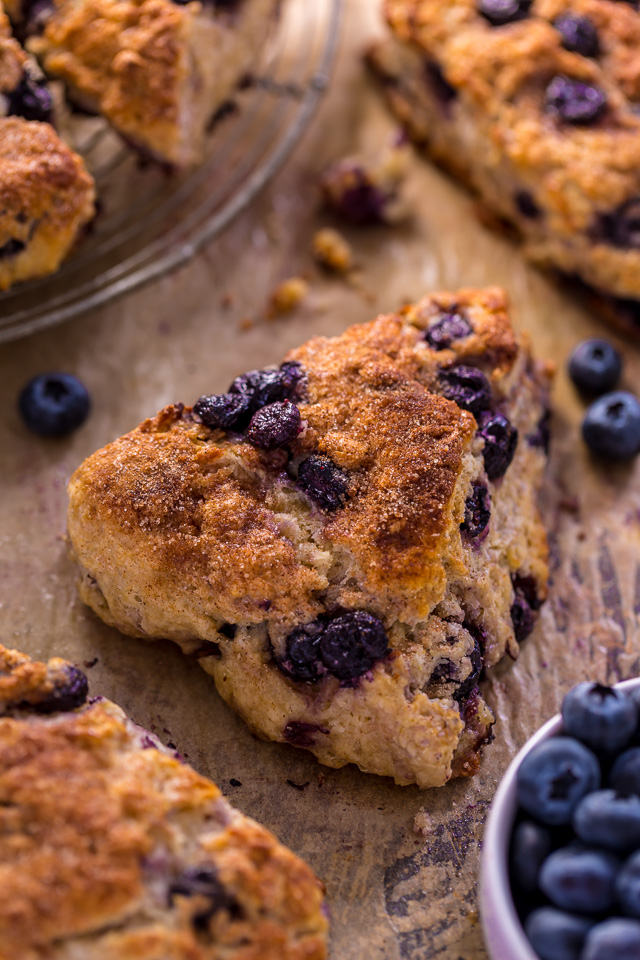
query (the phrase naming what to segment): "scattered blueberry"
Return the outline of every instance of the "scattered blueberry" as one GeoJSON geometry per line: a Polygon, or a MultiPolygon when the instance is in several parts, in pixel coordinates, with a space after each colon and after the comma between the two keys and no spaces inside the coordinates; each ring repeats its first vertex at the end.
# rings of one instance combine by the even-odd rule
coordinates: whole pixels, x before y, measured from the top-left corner
{"type": "Polygon", "coordinates": [[[616,894],[618,903],[625,915],[636,918],[640,918],[640,850],[627,859],[619,873],[616,882],[616,894]]]}
{"type": "Polygon", "coordinates": [[[584,796],[600,787],[600,770],[598,761],[594,754],[580,743],[568,737],[555,737],[540,744],[525,757],[518,770],[517,785],[518,800],[523,809],[536,819],[550,825],[569,824],[576,806],[584,796]]]}
{"type": "Polygon", "coordinates": [[[561,33],[563,46],[568,50],[586,57],[596,57],[599,52],[599,42],[597,30],[592,20],[585,16],[579,16],[567,14],[559,17],[553,21],[553,26],[561,33]]]}
{"type": "Polygon", "coordinates": [[[547,112],[570,124],[579,125],[588,125],[599,119],[606,109],[607,101],[605,94],[595,86],[558,74],[551,82],[546,90],[545,103],[547,112]]]}
{"type": "Polygon", "coordinates": [[[578,845],[558,849],[548,857],[541,868],[539,880],[540,888],[556,907],[576,913],[595,914],[609,910],[615,902],[615,880],[620,864],[618,858],[607,852],[578,845]]]}
{"type": "Polygon", "coordinates": [[[424,335],[424,340],[436,351],[449,348],[454,341],[468,337],[473,333],[473,329],[468,321],[458,313],[446,313],[427,329],[424,335]]]}
{"type": "Polygon", "coordinates": [[[265,450],[272,450],[285,447],[297,437],[302,428],[302,419],[298,408],[291,400],[287,400],[269,404],[254,414],[244,436],[252,445],[265,450]]]}
{"type": "Polygon", "coordinates": [[[514,457],[518,442],[518,430],[501,414],[497,414],[481,421],[479,435],[486,441],[483,453],[485,469],[489,480],[494,481],[504,476],[514,457]]]}
{"type": "Polygon", "coordinates": [[[527,17],[533,0],[480,0],[478,7],[480,13],[494,26],[501,26],[527,17]]]}
{"type": "Polygon", "coordinates": [[[317,506],[328,511],[334,511],[343,506],[348,498],[349,482],[347,475],[328,457],[314,454],[299,464],[297,480],[298,484],[317,506]]]}
{"type": "Polygon", "coordinates": [[[439,374],[439,384],[445,398],[455,403],[462,408],[476,414],[483,412],[491,405],[491,388],[489,382],[484,374],[476,368],[464,365],[460,365],[456,367],[441,370],[439,374]]]}
{"type": "Polygon", "coordinates": [[[624,391],[616,391],[604,395],[592,403],[585,416],[582,427],[584,441],[593,453],[602,458],[614,461],[631,459],[640,453],[640,401],[633,395],[624,391]]]}
{"type": "Polygon", "coordinates": [[[490,521],[491,513],[490,497],[487,487],[483,484],[474,484],[471,495],[466,499],[464,521],[460,528],[463,533],[471,540],[476,539],[485,531],[490,521]]]}
{"type": "Polygon", "coordinates": [[[634,794],[640,797],[640,747],[632,747],[618,756],[612,767],[609,777],[609,785],[612,789],[624,794],[634,794]]]}
{"type": "Polygon", "coordinates": [[[581,343],[575,350],[570,359],[568,368],[570,376],[575,385],[583,391],[597,395],[613,389],[620,377],[622,370],[622,362],[619,352],[607,341],[599,339],[592,339],[581,343]]]}
{"type": "Polygon", "coordinates": [[[639,921],[617,918],[613,918],[600,923],[591,930],[587,936],[581,960],[640,960],[640,925],[639,921]]]}
{"type": "Polygon", "coordinates": [[[319,645],[320,639],[324,626],[319,620],[314,622],[298,627],[286,638],[286,657],[279,664],[284,673],[296,681],[315,682],[325,674],[326,670],[320,660],[319,645]]]}
{"type": "Polygon", "coordinates": [[[566,694],[562,706],[562,715],[565,733],[578,739],[593,749],[611,752],[623,749],[629,742],[636,730],[638,723],[638,712],[633,702],[619,690],[596,683],[586,682],[579,684],[566,694]]]}
{"type": "Polygon", "coordinates": [[[8,96],[7,115],[19,116],[29,121],[51,122],[53,104],[51,95],[44,79],[38,79],[32,76],[29,72],[25,71],[18,85],[8,96]]]}
{"type": "Polygon", "coordinates": [[[613,790],[600,790],[592,793],[582,799],[574,811],[573,824],[576,833],[580,839],[620,854],[640,847],[640,796],[620,794],[613,790]]]}
{"type": "Polygon", "coordinates": [[[91,404],[89,394],[85,386],[73,375],[61,373],[50,373],[34,377],[22,390],[19,397],[19,409],[24,421],[29,429],[42,436],[57,437],[68,435],[82,425],[88,416],[91,404]]]}
{"type": "Polygon", "coordinates": [[[600,215],[598,227],[596,232],[598,237],[615,246],[624,249],[640,249],[640,198],[635,197],[625,202],[612,212],[600,215]]]}
{"type": "Polygon", "coordinates": [[[212,429],[232,430],[240,432],[247,426],[251,416],[251,406],[249,398],[240,394],[227,393],[221,395],[203,396],[195,404],[193,409],[195,414],[200,417],[203,423],[212,429]]]}
{"type": "Polygon", "coordinates": [[[583,917],[561,911],[553,907],[545,906],[534,911],[527,919],[525,926],[527,935],[540,960],[580,960],[582,950],[587,933],[593,926],[593,922],[583,917]]]}
{"type": "Polygon", "coordinates": [[[543,863],[551,853],[552,847],[552,839],[549,830],[543,826],[530,820],[525,820],[517,824],[512,837],[510,858],[511,876],[519,888],[523,891],[531,894],[535,893],[538,887],[538,875],[543,863]]]}
{"type": "Polygon", "coordinates": [[[335,618],[327,625],[320,639],[320,652],[323,663],[332,674],[342,681],[352,680],[362,675],[372,668],[376,662],[385,656],[389,650],[387,635],[383,624],[377,617],[363,611],[354,611],[335,618]]]}

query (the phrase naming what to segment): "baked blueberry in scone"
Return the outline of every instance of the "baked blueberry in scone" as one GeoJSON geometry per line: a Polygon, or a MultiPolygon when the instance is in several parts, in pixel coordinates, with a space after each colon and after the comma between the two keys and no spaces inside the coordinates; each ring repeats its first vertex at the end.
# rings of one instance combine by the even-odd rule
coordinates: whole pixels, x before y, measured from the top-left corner
{"type": "Polygon", "coordinates": [[[381,80],[390,105],[413,139],[433,158],[473,188],[495,217],[516,226],[529,259],[579,279],[595,291],[600,305],[611,319],[640,335],[640,13],[636,3],[601,0],[385,0],[384,9],[394,37],[373,46],[367,59],[381,80]]]}
{"type": "Polygon", "coordinates": [[[325,960],[327,927],[321,885],[308,867],[261,826],[232,808],[212,782],[202,777],[145,730],[133,723],[117,705],[100,697],[87,700],[87,677],[73,665],[58,658],[42,663],[0,646],[0,956],[5,960],[325,960]]]}
{"type": "Polygon", "coordinates": [[[354,762],[364,770],[429,787],[475,771],[494,720],[477,687],[484,668],[511,654],[531,630],[547,590],[546,541],[536,502],[546,457],[548,372],[513,335],[502,290],[488,289],[435,294],[402,311],[350,329],[334,339],[318,337],[291,353],[281,368],[238,375],[225,394],[202,397],[191,409],[177,403],[87,459],[71,478],[68,532],[80,573],[80,596],[108,623],[135,637],[172,638],[214,676],[219,692],[259,736],[307,748],[330,767],[354,762]]]}
{"type": "Polygon", "coordinates": [[[218,0],[187,3],[170,0],[51,0],[45,3],[14,3],[8,9],[27,36],[27,46],[39,59],[46,73],[64,81],[71,99],[86,109],[103,114],[116,130],[142,153],[176,168],[185,168],[201,160],[206,130],[215,114],[226,105],[257,63],[281,0],[218,0]]]}
{"type": "Polygon", "coordinates": [[[57,269],[83,228],[94,215],[94,184],[81,159],[62,142],[49,122],[52,118],[52,102],[50,93],[38,68],[12,37],[7,19],[0,4],[0,290],[8,288],[15,282],[47,274],[57,269]]]}

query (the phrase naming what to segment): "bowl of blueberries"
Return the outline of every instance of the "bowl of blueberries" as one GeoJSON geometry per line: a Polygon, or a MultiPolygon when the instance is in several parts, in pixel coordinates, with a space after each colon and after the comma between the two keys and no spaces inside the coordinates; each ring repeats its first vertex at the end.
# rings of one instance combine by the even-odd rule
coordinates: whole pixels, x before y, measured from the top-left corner
{"type": "Polygon", "coordinates": [[[539,729],[515,758],[500,785],[491,808],[482,851],[480,904],[485,939],[492,960],[640,960],[640,677],[610,687],[595,683],[580,683],[565,696],[561,713],[539,729]]]}

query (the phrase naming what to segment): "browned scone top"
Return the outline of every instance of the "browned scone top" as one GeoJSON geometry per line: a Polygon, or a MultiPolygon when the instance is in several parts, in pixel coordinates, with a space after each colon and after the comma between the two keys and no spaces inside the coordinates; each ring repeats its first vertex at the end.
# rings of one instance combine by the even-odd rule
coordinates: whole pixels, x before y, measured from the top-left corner
{"type": "Polygon", "coordinates": [[[0,959],[8,960],[254,960],[322,960],[326,955],[326,923],[322,906],[322,888],[308,867],[257,824],[230,808],[215,785],[199,775],[123,714],[116,705],[101,698],[86,702],[87,680],[77,668],[57,658],[44,665],[0,646],[0,959]]]}
{"type": "MultiPolygon", "coordinates": [[[[20,81],[28,57],[20,45],[13,37],[8,19],[0,2],[0,93],[4,94],[12,92],[20,81]]],[[[0,109],[0,113],[5,112],[0,109]]]]}
{"type": "Polygon", "coordinates": [[[482,666],[495,664],[507,650],[514,656],[547,592],[546,542],[536,502],[543,467],[547,373],[514,338],[500,289],[440,293],[330,339],[318,337],[291,353],[279,371],[257,371],[238,378],[222,405],[245,403],[242,391],[270,376],[291,378],[286,401],[261,401],[252,419],[236,429],[213,427],[200,400],[194,409],[175,404],[86,460],[71,478],[68,527],[72,550],[81,570],[80,595],[103,619],[134,636],[171,638],[199,656],[223,695],[260,735],[307,746],[331,766],[356,761],[362,768],[428,786],[476,768],[478,743],[485,738],[492,718],[476,690],[482,666]],[[292,643],[310,630],[312,648],[329,622],[357,631],[342,651],[348,664],[311,662],[300,671],[291,661],[292,643]],[[298,424],[294,435],[272,447],[251,435],[254,423],[279,407],[298,424]],[[446,398],[461,376],[474,382],[472,403],[446,398]],[[491,461],[494,429],[500,434],[499,468],[491,461]],[[313,735],[299,735],[300,724],[314,727],[313,735]]]}
{"type": "Polygon", "coordinates": [[[513,6],[518,12],[506,23],[482,14],[491,4],[482,0],[385,0],[384,9],[398,45],[381,43],[372,49],[368,60],[383,79],[390,102],[415,139],[423,143],[429,153],[475,189],[495,216],[514,224],[523,237],[527,254],[535,261],[581,279],[604,294],[624,299],[640,299],[640,231],[636,230],[640,198],[640,16],[635,4],[605,0],[522,0],[513,6]],[[592,91],[578,94],[600,105],[576,122],[558,109],[559,99],[576,96],[575,83],[586,85],[592,91]],[[590,36],[578,49],[571,38],[577,28],[590,36]],[[566,27],[567,18],[580,20],[581,27],[566,27]]]}

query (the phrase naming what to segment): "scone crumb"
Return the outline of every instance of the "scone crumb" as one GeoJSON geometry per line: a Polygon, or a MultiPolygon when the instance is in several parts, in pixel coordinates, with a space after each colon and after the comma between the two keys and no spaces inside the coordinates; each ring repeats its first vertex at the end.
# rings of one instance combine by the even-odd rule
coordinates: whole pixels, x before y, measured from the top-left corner
{"type": "Polygon", "coordinates": [[[320,187],[325,206],[343,221],[358,226],[368,226],[376,224],[392,224],[406,218],[409,210],[399,194],[408,171],[410,148],[406,143],[396,144],[384,150],[377,158],[346,157],[337,161],[326,169],[320,180],[320,187]]]}
{"type": "Polygon", "coordinates": [[[325,228],[317,231],[313,239],[313,253],[316,261],[325,267],[337,273],[346,274],[353,266],[353,258],[352,249],[349,243],[337,230],[330,228],[325,228]]]}
{"type": "Polygon", "coordinates": [[[432,816],[423,808],[421,808],[414,818],[414,823],[413,828],[415,833],[420,834],[425,837],[430,835],[433,831],[434,827],[434,822],[432,816]]]}
{"type": "Polygon", "coordinates": [[[309,285],[307,281],[300,277],[293,277],[284,281],[273,291],[271,295],[267,312],[267,317],[271,319],[291,313],[305,300],[309,292],[309,285]]]}

